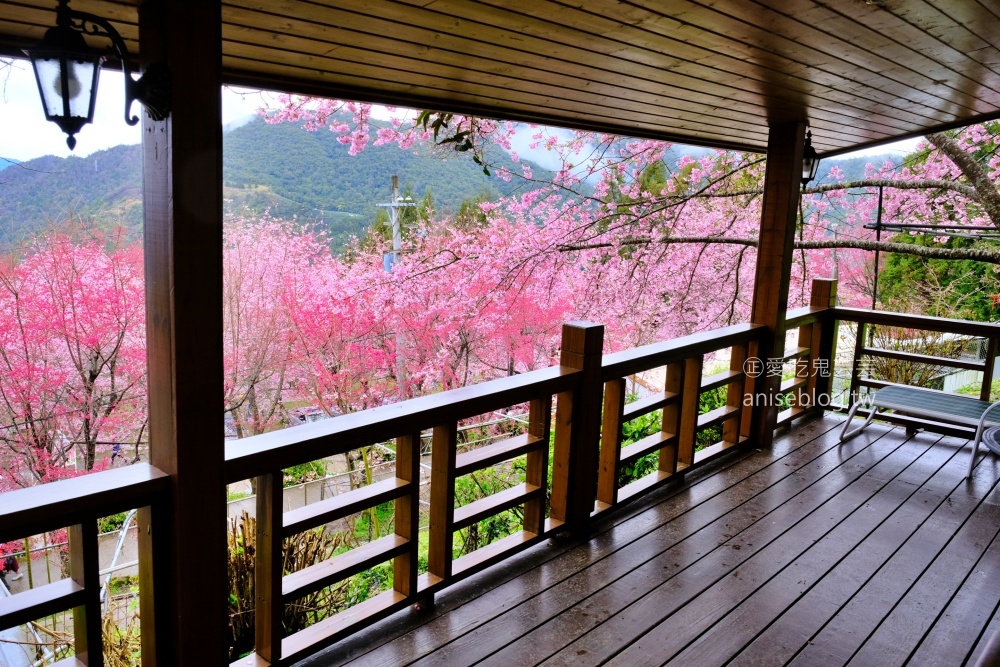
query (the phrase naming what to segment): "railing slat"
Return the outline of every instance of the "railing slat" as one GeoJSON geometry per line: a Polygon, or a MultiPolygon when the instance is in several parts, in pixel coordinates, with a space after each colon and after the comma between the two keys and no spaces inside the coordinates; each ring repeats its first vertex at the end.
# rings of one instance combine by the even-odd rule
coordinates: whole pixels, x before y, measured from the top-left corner
{"type": "Polygon", "coordinates": [[[83,588],[83,603],[73,609],[74,647],[75,655],[90,667],[102,667],[104,663],[103,656],[102,619],[100,599],[99,550],[96,517],[69,527],[70,578],[79,586],[83,588]]]}
{"type": "Polygon", "coordinates": [[[409,547],[406,552],[396,557],[393,563],[393,589],[404,596],[411,597],[417,594],[418,559],[419,543],[420,451],[421,436],[419,432],[396,438],[396,479],[408,485],[408,493],[395,500],[394,524],[396,536],[407,541],[409,547]]]}
{"type": "Polygon", "coordinates": [[[303,506],[284,513],[283,524],[283,536],[288,537],[311,528],[338,520],[379,504],[399,498],[410,492],[409,482],[398,477],[393,477],[342,493],[330,498],[303,506]]]}
{"type": "MultiPolygon", "coordinates": [[[[291,663],[312,654],[346,636],[361,624],[370,624],[395,612],[408,604],[408,598],[393,590],[388,590],[321,621],[282,640],[282,652],[285,661],[291,663]]],[[[231,662],[231,667],[240,667],[240,661],[231,662]]]]}
{"type": "Polygon", "coordinates": [[[456,454],[456,476],[461,476],[519,456],[535,450],[548,443],[540,437],[527,434],[523,434],[514,437],[466,452],[456,454]]]}
{"type": "Polygon", "coordinates": [[[282,538],[283,508],[283,474],[280,470],[257,477],[255,556],[255,650],[262,658],[273,663],[281,658],[281,641],[283,634],[283,601],[281,595],[281,585],[283,569],[283,542],[282,538]]]}
{"type": "Polygon", "coordinates": [[[684,361],[682,401],[678,434],[678,468],[682,465],[689,466],[694,463],[695,440],[698,427],[699,394],[703,361],[703,357],[699,355],[684,361]]]}
{"type": "Polygon", "coordinates": [[[526,531],[519,531],[490,544],[479,548],[471,553],[461,557],[455,561],[455,577],[461,577],[470,576],[476,572],[514,553],[523,549],[540,540],[542,536],[526,531]]]}
{"type": "MultiPolygon", "coordinates": [[[[530,402],[528,434],[531,438],[538,441],[538,445],[527,454],[525,477],[526,483],[544,489],[547,483],[548,471],[548,447],[551,424],[552,402],[550,395],[530,402]]],[[[546,501],[545,492],[525,502],[523,526],[525,531],[537,534],[542,533],[545,525],[546,501]]]]}
{"type": "Polygon", "coordinates": [[[6,629],[80,606],[85,603],[84,587],[70,579],[64,579],[0,599],[0,629],[6,629]]]}
{"type": "MultiPolygon", "coordinates": [[[[681,409],[680,402],[680,394],[683,388],[684,363],[676,362],[666,366],[666,374],[664,388],[664,395],[673,395],[679,397],[665,405],[661,415],[661,432],[669,434],[679,434],[681,409]]],[[[658,470],[669,476],[677,472],[678,468],[679,438],[660,449],[658,470]]]]}
{"type": "Polygon", "coordinates": [[[704,393],[708,391],[732,384],[743,377],[742,370],[726,370],[714,375],[702,379],[701,384],[700,391],[704,393]]]}
{"type": "Polygon", "coordinates": [[[288,604],[299,598],[331,585],[408,551],[410,541],[398,535],[392,534],[365,544],[321,562],[285,576],[281,579],[281,597],[284,604],[288,604]]]}
{"type": "Polygon", "coordinates": [[[597,495],[598,507],[615,505],[617,499],[618,485],[618,477],[621,466],[620,459],[625,406],[625,379],[615,379],[604,383],[603,419],[601,437],[597,495]]]}
{"type": "Polygon", "coordinates": [[[544,487],[525,482],[455,509],[453,515],[453,530],[460,530],[491,516],[524,503],[535,498],[544,492],[544,487]]]}
{"type": "Polygon", "coordinates": [[[697,426],[699,430],[711,427],[730,419],[734,419],[739,416],[740,408],[732,406],[725,405],[721,407],[698,416],[697,421],[697,426]]]}
{"type": "Polygon", "coordinates": [[[676,443],[677,437],[675,434],[659,431],[637,441],[634,443],[620,450],[620,465],[624,467],[633,463],[647,454],[657,451],[666,446],[671,445],[676,443]]]}
{"type": "Polygon", "coordinates": [[[432,438],[432,460],[430,502],[430,521],[428,555],[428,573],[443,580],[449,580],[452,570],[453,522],[455,495],[454,487],[457,435],[457,422],[454,421],[434,427],[432,438]]]}
{"type": "Polygon", "coordinates": [[[861,351],[861,355],[873,356],[903,361],[928,364],[975,371],[984,371],[985,363],[981,361],[954,359],[923,354],[869,347],[865,346],[861,351]]]}
{"type": "Polygon", "coordinates": [[[679,400],[679,391],[666,391],[653,394],[625,405],[622,417],[622,422],[627,422],[676,402],[679,400]]]}

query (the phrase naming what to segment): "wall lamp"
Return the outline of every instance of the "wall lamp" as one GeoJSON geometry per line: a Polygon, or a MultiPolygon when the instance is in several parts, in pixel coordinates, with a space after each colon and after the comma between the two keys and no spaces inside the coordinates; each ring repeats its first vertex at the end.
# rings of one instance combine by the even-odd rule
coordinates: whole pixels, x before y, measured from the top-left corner
{"type": "Polygon", "coordinates": [[[811,131],[807,133],[803,151],[802,180],[802,185],[805,186],[816,177],[820,160],[818,155],[811,142],[811,131]]]}
{"type": "Polygon", "coordinates": [[[92,122],[95,109],[99,73],[107,52],[88,46],[83,34],[109,37],[114,57],[121,61],[125,82],[125,121],[129,126],[138,123],[138,117],[130,115],[132,101],[140,102],[154,121],[164,120],[170,113],[171,85],[169,71],[164,63],[153,63],[137,81],[132,78],[129,53],[118,31],[106,20],[94,15],[69,9],[68,0],[59,0],[56,12],[56,26],[47,30],[43,39],[35,48],[25,50],[32,63],[46,118],[55,123],[68,135],[67,144],[72,151],[76,144],[75,134],[86,124],[92,122]]]}

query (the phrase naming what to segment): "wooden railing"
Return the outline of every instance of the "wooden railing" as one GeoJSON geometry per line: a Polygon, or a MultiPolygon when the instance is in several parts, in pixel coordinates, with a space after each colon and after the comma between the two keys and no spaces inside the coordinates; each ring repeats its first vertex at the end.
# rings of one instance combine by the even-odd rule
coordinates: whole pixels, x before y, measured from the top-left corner
{"type": "MultiPolygon", "coordinates": [[[[889,380],[875,378],[865,372],[865,359],[872,358],[894,360],[907,364],[918,364],[933,368],[977,371],[983,373],[979,395],[980,400],[989,400],[997,354],[1000,350],[1000,324],[988,323],[850,308],[839,307],[832,309],[828,317],[837,321],[856,323],[855,346],[851,363],[849,401],[856,402],[863,388],[873,390],[896,383],[889,380]],[[924,353],[911,350],[891,349],[876,346],[869,334],[874,326],[891,327],[904,332],[932,332],[986,340],[984,358],[957,358],[924,353]]],[[[885,420],[903,425],[912,430],[927,424],[924,420],[902,415],[881,415],[885,420]]],[[[936,424],[935,429],[953,431],[961,436],[966,432],[960,427],[947,428],[936,424]]]]}
{"type": "Polygon", "coordinates": [[[638,496],[666,482],[695,465],[709,460],[746,440],[749,430],[750,411],[744,409],[744,398],[748,391],[745,363],[765,327],[743,324],[604,356],[601,378],[604,383],[604,405],[597,493],[597,509],[601,511],[638,496]],[[664,390],[626,405],[626,377],[665,366],[664,390]],[[622,428],[625,423],[658,410],[662,410],[660,431],[622,448],[622,428]],[[652,453],[658,453],[657,469],[619,489],[619,477],[623,468],[652,453]],[[702,377],[705,354],[720,351],[730,347],[729,369],[709,377],[702,377]],[[701,393],[727,386],[727,398],[723,406],[699,416],[699,398],[701,393]],[[723,437],[720,442],[696,452],[695,441],[698,432],[723,424],[723,437]]]}
{"type": "MultiPolygon", "coordinates": [[[[69,577],[0,600],[0,629],[9,628],[65,611],[73,611],[74,657],[58,664],[98,667],[103,664],[102,645],[102,623],[98,555],[97,519],[139,507],[142,525],[150,526],[153,512],[163,512],[171,484],[169,476],[143,462],[131,466],[0,494],[0,543],[69,527],[69,577]]],[[[144,563],[147,572],[140,572],[140,602],[145,612],[153,603],[152,578],[147,570],[151,563],[144,563]]],[[[147,553],[164,552],[162,543],[149,548],[147,553]]],[[[155,539],[147,533],[139,539],[155,539]]],[[[152,619],[152,609],[144,617],[152,619]]]]}
{"type": "Polygon", "coordinates": [[[257,490],[255,608],[256,654],[232,664],[287,664],[308,655],[361,627],[416,602],[429,603],[435,592],[554,534],[566,523],[566,508],[575,504],[566,472],[573,467],[571,407],[580,388],[581,370],[563,366],[544,369],[233,442],[227,446],[226,482],[255,478],[257,490]],[[396,443],[395,476],[295,510],[282,511],[282,468],[344,453],[391,439],[396,443]],[[390,501],[396,505],[393,533],[291,574],[282,573],[282,540],[390,501]],[[282,608],[300,598],[391,559],[393,566],[392,588],[294,634],[283,638],[282,608]],[[459,421],[526,403],[531,407],[525,434],[458,454],[456,438],[459,421]],[[525,455],[526,461],[525,482],[461,507],[455,507],[456,478],[525,455]],[[454,560],[453,539],[455,532],[516,506],[523,506],[523,530],[454,560]],[[430,519],[427,573],[418,576],[418,508],[420,500],[419,471],[421,432],[431,431],[430,519]],[[554,397],[557,404],[552,486],[547,488],[552,407],[554,397]],[[546,519],[546,497],[552,495],[552,509],[546,519]]]}
{"type": "MultiPolygon", "coordinates": [[[[751,445],[752,422],[763,417],[765,409],[757,401],[761,383],[756,376],[773,368],[753,368],[752,359],[765,328],[746,324],[602,356],[602,327],[577,322],[564,326],[561,365],[232,442],[226,446],[225,483],[248,479],[256,480],[256,652],[233,663],[240,665],[286,665],[413,603],[430,604],[436,592],[565,529],[585,535],[592,515],[638,497],[742,444],[751,445]],[[301,508],[286,510],[283,505],[282,470],[299,464],[346,453],[389,440],[396,440],[394,476],[301,508]],[[392,501],[396,515],[392,533],[308,568],[285,574],[281,560],[283,539],[392,501]],[[393,572],[391,589],[285,638],[281,623],[283,607],[299,598],[390,560],[393,572]],[[472,451],[458,451],[456,431],[463,420],[524,404],[530,407],[525,433],[472,451]],[[524,482],[464,506],[455,507],[457,478],[523,456],[524,482]],[[515,506],[523,508],[523,526],[518,532],[458,558],[453,558],[454,533],[515,506]],[[421,436],[431,434],[427,572],[418,573],[421,436]],[[663,366],[663,390],[626,404],[626,377],[663,366]],[[654,410],[661,413],[660,431],[622,447],[622,425],[654,410]],[[656,454],[655,470],[619,488],[621,468],[649,454],[656,454]],[[704,378],[705,355],[729,349],[728,369],[704,378]],[[724,405],[699,415],[699,396],[726,387],[724,405]],[[698,432],[721,425],[721,440],[697,451],[695,444],[698,432]]],[[[170,478],[147,465],[140,465],[0,495],[0,542],[71,525],[71,578],[0,601],[0,629],[67,609],[75,610],[77,664],[101,665],[100,644],[96,518],[141,506],[146,527],[168,497],[170,478]]],[[[833,307],[834,284],[817,280],[810,306],[787,313],[787,330],[798,330],[797,344],[770,361],[776,369],[794,365],[798,372],[781,383],[782,409],[775,418],[779,426],[826,406],[818,399],[831,390],[828,370],[833,371],[838,321],[858,322],[863,331],[854,356],[879,355],[983,371],[988,388],[1000,333],[1000,326],[833,307]],[[864,326],[883,325],[984,337],[989,341],[987,360],[955,360],[865,346],[864,326]]],[[[153,616],[151,545],[145,545],[140,561],[143,619],[153,616]]],[[[875,380],[853,376],[854,388],[880,386],[875,380]]],[[[143,644],[154,628],[144,625],[143,644]]]]}

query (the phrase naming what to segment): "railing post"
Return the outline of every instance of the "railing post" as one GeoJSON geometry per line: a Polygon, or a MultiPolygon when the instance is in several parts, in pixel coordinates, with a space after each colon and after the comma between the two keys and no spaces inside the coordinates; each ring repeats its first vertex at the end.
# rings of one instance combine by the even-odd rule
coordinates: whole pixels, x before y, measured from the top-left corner
{"type": "Polygon", "coordinates": [[[560,394],[557,400],[550,517],[565,524],[572,533],[580,533],[584,531],[595,506],[603,391],[601,375],[604,329],[602,325],[586,322],[570,322],[563,325],[560,365],[584,371],[575,391],[560,394]]]}
{"type": "MultiPolygon", "coordinates": [[[[825,371],[821,364],[818,369],[815,363],[810,375],[810,387],[814,411],[820,414],[829,406],[832,399],[833,377],[835,371],[837,338],[839,334],[839,325],[833,314],[828,312],[820,321],[812,325],[811,356],[812,360],[826,360],[825,371]],[[826,401],[820,399],[824,395],[828,396],[826,401]]],[[[822,308],[834,308],[837,304],[837,279],[813,278],[810,306],[822,308]]]]}
{"type": "Polygon", "coordinates": [[[280,470],[257,477],[254,587],[255,591],[255,653],[270,663],[277,663],[281,657],[281,641],[283,634],[282,578],[283,574],[283,472],[280,470]]]}
{"type": "MultiPolygon", "coordinates": [[[[450,580],[452,572],[456,453],[457,441],[457,421],[451,421],[433,428],[431,457],[432,461],[430,497],[428,564],[429,584],[450,580]]],[[[427,594],[423,596],[422,604],[427,607],[433,606],[433,594],[427,594]]]]}
{"type": "Polygon", "coordinates": [[[90,518],[82,524],[70,526],[69,531],[70,571],[72,580],[83,589],[84,602],[73,611],[74,647],[78,664],[86,665],[90,667],[102,667],[104,663],[102,641],[102,619],[100,599],[100,587],[98,541],[98,536],[96,520],[90,518]]]}
{"type": "Polygon", "coordinates": [[[417,432],[396,438],[396,478],[410,483],[410,493],[395,500],[395,534],[409,541],[409,548],[407,552],[395,558],[393,562],[393,589],[412,600],[417,594],[419,530],[420,461],[421,434],[417,432]]]}

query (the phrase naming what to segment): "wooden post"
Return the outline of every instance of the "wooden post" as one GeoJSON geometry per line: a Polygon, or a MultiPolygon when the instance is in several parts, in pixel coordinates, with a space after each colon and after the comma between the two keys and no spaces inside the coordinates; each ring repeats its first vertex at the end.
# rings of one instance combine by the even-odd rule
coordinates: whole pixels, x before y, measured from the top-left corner
{"type": "MultiPolygon", "coordinates": [[[[666,366],[665,392],[678,395],[676,399],[664,407],[661,414],[661,432],[672,434],[676,436],[679,434],[681,409],[680,400],[683,387],[684,371],[685,364],[681,362],[676,362],[666,366]]],[[[660,449],[658,464],[659,471],[672,474],[678,471],[678,438],[674,437],[673,443],[660,449]]]]}
{"type": "Polygon", "coordinates": [[[420,432],[396,438],[396,477],[410,483],[410,493],[395,500],[395,534],[409,541],[408,551],[393,559],[393,589],[399,593],[412,598],[417,594],[419,531],[420,457],[420,432]]]}
{"type": "Polygon", "coordinates": [[[557,401],[555,443],[554,444],[550,517],[565,524],[572,533],[580,534],[585,530],[595,506],[603,388],[601,374],[604,329],[602,325],[586,322],[571,322],[563,325],[560,365],[583,370],[581,380],[574,392],[560,394],[557,401]]]}
{"type": "MultiPolygon", "coordinates": [[[[815,363],[810,372],[810,386],[814,410],[821,414],[830,403],[836,360],[836,348],[839,331],[838,321],[828,312],[821,320],[813,325],[812,346],[811,358],[819,360],[826,360],[826,375],[822,363],[818,369],[815,363]]],[[[835,308],[837,300],[837,280],[816,278],[812,282],[810,306],[825,308],[835,308]]]]}
{"type": "Polygon", "coordinates": [[[703,355],[685,360],[685,366],[683,377],[678,445],[678,469],[683,469],[693,465],[696,444],[699,403],[703,365],[703,355]]]}
{"type": "Polygon", "coordinates": [[[980,400],[990,402],[992,383],[994,379],[994,374],[995,360],[997,353],[997,349],[998,338],[994,336],[987,339],[987,348],[984,361],[984,366],[983,379],[981,389],[980,400]]]}
{"type": "MultiPolygon", "coordinates": [[[[89,667],[100,667],[104,665],[102,641],[102,618],[100,598],[99,554],[97,525],[95,520],[89,520],[84,523],[70,526],[69,530],[70,572],[73,581],[84,589],[84,603],[73,610],[74,647],[77,663],[89,667]]],[[[30,553],[26,556],[30,561],[30,553]]]]}
{"type": "MultiPolygon", "coordinates": [[[[455,478],[457,435],[457,422],[450,423],[434,427],[432,443],[432,463],[430,497],[430,518],[428,560],[428,573],[437,580],[448,580],[452,575],[453,537],[455,490],[455,478]]],[[[429,607],[433,602],[432,596],[427,596],[425,603],[429,607]]]]}
{"type": "Polygon", "coordinates": [[[618,478],[620,470],[620,452],[622,440],[622,425],[626,394],[625,379],[620,378],[611,380],[605,383],[602,427],[600,441],[600,465],[599,469],[597,498],[601,507],[611,506],[617,503],[618,489],[618,478]]]}
{"type": "MultiPolygon", "coordinates": [[[[543,446],[528,453],[526,457],[526,483],[543,488],[547,485],[548,445],[551,417],[551,395],[530,401],[528,435],[544,440],[543,446]]],[[[524,531],[538,535],[545,531],[545,512],[546,504],[545,493],[525,503],[523,526],[524,531]]]]}
{"type": "Polygon", "coordinates": [[[255,653],[273,665],[281,658],[281,641],[283,634],[282,578],[283,574],[283,472],[280,470],[257,477],[254,587],[255,595],[255,653]]]}
{"type": "Polygon", "coordinates": [[[140,560],[153,559],[157,568],[146,575],[156,580],[157,604],[154,627],[143,626],[143,665],[219,665],[228,663],[225,483],[223,437],[222,268],[221,2],[217,0],[145,0],[139,5],[140,59],[144,69],[155,63],[166,63],[172,79],[172,109],[166,121],[153,121],[136,105],[133,111],[143,117],[143,181],[150,463],[172,476],[173,490],[164,522],[155,521],[140,528],[167,532],[145,541],[140,560]]]}
{"type": "MultiPolygon", "coordinates": [[[[805,126],[801,121],[770,126],[769,133],[762,210],[751,321],[768,327],[758,346],[760,357],[766,366],[766,359],[783,356],[785,324],[797,212],[800,193],[805,126]]],[[[763,405],[756,403],[753,410],[751,431],[757,446],[770,447],[777,419],[778,405],[777,399],[781,382],[781,375],[769,376],[766,372],[754,382],[755,399],[763,399],[763,405]]]]}
{"type": "MultiPolygon", "coordinates": [[[[723,441],[735,444],[740,444],[742,417],[744,409],[745,378],[728,384],[726,405],[738,409],[736,416],[723,422],[723,441]]],[[[743,373],[747,352],[747,345],[735,345],[731,347],[730,371],[743,373]]]]}

